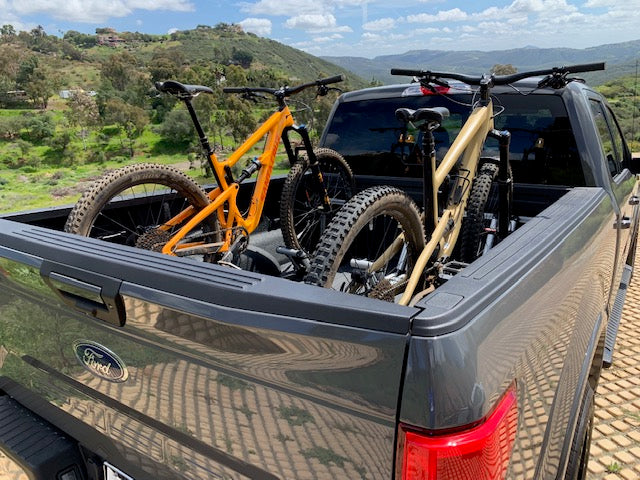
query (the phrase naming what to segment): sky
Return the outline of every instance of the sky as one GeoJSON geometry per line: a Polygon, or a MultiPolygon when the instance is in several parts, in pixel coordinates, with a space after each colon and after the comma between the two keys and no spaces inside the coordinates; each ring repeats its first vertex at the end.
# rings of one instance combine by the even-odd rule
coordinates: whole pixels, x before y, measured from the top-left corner
{"type": "Polygon", "coordinates": [[[379,55],[397,54],[416,49],[447,50],[501,50],[528,46],[581,48],[640,39],[640,0],[317,0],[268,0],[246,1],[192,0],[0,0],[0,25],[11,24],[18,30],[30,30],[40,24],[48,34],[62,35],[67,29],[94,34],[97,27],[111,27],[119,31],[134,31],[161,35],[177,30],[193,29],[198,25],[215,25],[222,22],[240,24],[244,30],[320,56],[356,56],[372,58],[379,55]]]}

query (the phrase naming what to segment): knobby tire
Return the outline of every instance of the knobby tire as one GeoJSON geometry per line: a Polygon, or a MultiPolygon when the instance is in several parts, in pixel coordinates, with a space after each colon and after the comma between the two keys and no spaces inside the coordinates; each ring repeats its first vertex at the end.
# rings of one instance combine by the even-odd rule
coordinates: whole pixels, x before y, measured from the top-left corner
{"type": "Polygon", "coordinates": [[[281,227],[284,243],[289,248],[303,251],[308,254],[313,253],[322,233],[339,208],[355,193],[355,186],[352,171],[342,155],[328,148],[319,148],[314,151],[323,177],[324,184],[331,202],[331,211],[325,211],[323,207],[323,197],[311,173],[310,161],[307,157],[300,158],[292,167],[283,186],[280,210],[281,227]]]}
{"type": "MultiPolygon", "coordinates": [[[[136,164],[123,167],[106,174],[95,182],[85,191],[68,216],[64,229],[67,232],[131,246],[137,246],[160,251],[162,246],[159,242],[154,249],[152,242],[140,241],[140,236],[144,234],[153,236],[153,228],[162,224],[188,206],[194,206],[198,211],[210,203],[204,191],[191,179],[181,172],[169,166],[153,164],[136,164]]],[[[211,232],[207,241],[216,241],[219,237],[218,221],[214,214],[201,223],[204,232],[211,232]]],[[[174,227],[172,231],[163,233],[157,237],[165,242],[178,227],[174,227]]],[[[205,260],[211,261],[211,255],[205,255],[205,260]]]]}
{"type": "Polygon", "coordinates": [[[349,200],[335,216],[322,235],[316,251],[311,260],[311,266],[305,278],[306,283],[391,301],[404,285],[395,284],[395,288],[389,284],[384,292],[384,276],[392,272],[397,265],[398,255],[388,259],[379,271],[368,273],[366,281],[350,272],[350,261],[355,258],[372,262],[379,257],[400,233],[404,233],[404,251],[407,256],[407,267],[403,272],[405,277],[409,275],[425,243],[424,229],[418,208],[411,198],[401,190],[387,186],[377,186],[366,189],[349,200]],[[340,283],[344,277],[346,283],[340,283]]]}

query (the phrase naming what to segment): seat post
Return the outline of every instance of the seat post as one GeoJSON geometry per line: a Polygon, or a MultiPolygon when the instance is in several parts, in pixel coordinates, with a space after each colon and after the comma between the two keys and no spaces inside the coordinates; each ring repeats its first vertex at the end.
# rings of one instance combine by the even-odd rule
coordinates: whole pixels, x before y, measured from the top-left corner
{"type": "Polygon", "coordinates": [[[435,141],[433,132],[440,124],[433,122],[425,122],[422,127],[423,135],[422,143],[423,163],[423,207],[425,218],[424,225],[425,223],[426,241],[430,239],[431,233],[436,224],[437,219],[434,216],[434,207],[436,200],[436,196],[433,192],[433,172],[435,168],[435,141]]]}
{"type": "Polygon", "coordinates": [[[211,148],[207,137],[200,123],[194,108],[191,101],[192,97],[183,97],[182,99],[184,102],[190,115],[194,125],[199,138],[201,144],[206,154],[210,157],[213,152],[211,148]]]}

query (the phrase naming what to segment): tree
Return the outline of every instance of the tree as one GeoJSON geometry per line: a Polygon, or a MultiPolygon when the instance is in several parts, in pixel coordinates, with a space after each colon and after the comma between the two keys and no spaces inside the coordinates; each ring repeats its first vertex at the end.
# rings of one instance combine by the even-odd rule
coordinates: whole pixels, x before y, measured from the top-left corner
{"type": "Polygon", "coordinates": [[[79,90],[73,92],[73,94],[68,101],[68,109],[65,113],[70,124],[76,126],[93,126],[97,124],[99,119],[98,107],[94,98],[84,91],[79,90]]]}
{"type": "Polygon", "coordinates": [[[43,66],[37,66],[28,78],[24,86],[28,96],[35,104],[39,104],[42,109],[46,109],[48,105],[48,100],[58,89],[61,83],[61,80],[59,75],[48,68],[43,66]]]}
{"type": "Polygon", "coordinates": [[[225,70],[225,74],[226,80],[228,85],[233,86],[246,86],[247,82],[247,77],[244,69],[238,66],[234,65],[229,65],[225,70]]]}
{"type": "Polygon", "coordinates": [[[101,71],[102,81],[100,88],[101,101],[103,102],[113,97],[118,97],[126,103],[141,107],[147,104],[148,100],[148,93],[152,86],[147,72],[140,69],[136,58],[130,52],[125,51],[111,55],[108,59],[103,62],[101,71]]]}
{"type": "Polygon", "coordinates": [[[0,138],[10,140],[15,139],[19,135],[22,128],[24,127],[25,121],[24,117],[12,115],[13,116],[0,117],[0,138]]]}
{"type": "Polygon", "coordinates": [[[130,157],[134,156],[134,139],[140,135],[149,121],[147,113],[141,108],[134,105],[127,104],[122,100],[118,98],[113,98],[108,100],[105,106],[105,119],[108,123],[117,124],[125,134],[129,144],[130,157]]]}
{"type": "Polygon", "coordinates": [[[154,58],[148,68],[151,75],[151,80],[154,82],[178,78],[179,67],[169,59],[165,57],[157,57],[159,58],[154,58]]]}
{"type": "Polygon", "coordinates": [[[52,150],[58,153],[59,157],[53,159],[55,164],[66,165],[71,165],[75,158],[75,153],[71,147],[72,138],[72,134],[68,128],[64,128],[59,131],[50,139],[49,144],[52,150]]]}
{"type": "Polygon", "coordinates": [[[248,69],[253,61],[253,55],[249,52],[245,50],[238,50],[234,48],[232,56],[232,60],[240,64],[243,68],[248,69]]]}
{"type": "Polygon", "coordinates": [[[132,74],[138,70],[138,63],[136,58],[131,53],[124,51],[112,55],[102,63],[101,73],[104,79],[107,79],[116,90],[123,91],[129,86],[131,82],[132,74]]]}
{"type": "Polygon", "coordinates": [[[16,36],[16,31],[12,24],[6,24],[1,27],[0,28],[0,32],[1,40],[4,42],[12,41],[16,36]]]}
{"type": "Polygon", "coordinates": [[[76,126],[80,126],[79,136],[83,139],[83,149],[86,150],[86,138],[88,135],[89,127],[96,125],[100,119],[97,105],[95,99],[84,91],[75,91],[67,103],[69,108],[65,113],[70,124],[76,126]]]}
{"type": "Polygon", "coordinates": [[[52,117],[49,113],[39,113],[37,114],[31,114],[26,117],[24,126],[27,131],[25,139],[26,138],[31,141],[40,141],[54,136],[55,130],[55,123],[52,117]]]}
{"type": "Polygon", "coordinates": [[[240,144],[248,135],[252,133],[255,128],[255,120],[251,114],[252,110],[246,102],[241,100],[236,97],[231,97],[229,101],[229,107],[225,114],[226,125],[230,130],[236,146],[240,144]]]}
{"type": "Polygon", "coordinates": [[[26,88],[26,85],[32,75],[34,71],[39,65],[39,61],[37,56],[31,55],[22,61],[19,66],[18,70],[16,73],[16,81],[17,85],[21,88],[26,88]]]}
{"type": "Polygon", "coordinates": [[[159,126],[156,131],[161,136],[167,141],[173,144],[185,144],[191,142],[194,138],[194,129],[193,124],[188,112],[183,108],[175,108],[166,114],[164,121],[159,126]]]}
{"type": "Polygon", "coordinates": [[[83,48],[87,49],[97,45],[98,41],[96,35],[90,35],[81,33],[73,30],[69,30],[64,34],[63,39],[76,46],[76,47],[83,48]]]}
{"type": "Polygon", "coordinates": [[[517,73],[517,69],[511,64],[496,64],[491,68],[490,73],[491,73],[495,75],[511,75],[509,74],[517,73]]]}
{"type": "Polygon", "coordinates": [[[71,60],[82,61],[84,58],[83,52],[76,47],[76,46],[71,43],[67,41],[62,41],[62,53],[64,57],[71,60]]]}

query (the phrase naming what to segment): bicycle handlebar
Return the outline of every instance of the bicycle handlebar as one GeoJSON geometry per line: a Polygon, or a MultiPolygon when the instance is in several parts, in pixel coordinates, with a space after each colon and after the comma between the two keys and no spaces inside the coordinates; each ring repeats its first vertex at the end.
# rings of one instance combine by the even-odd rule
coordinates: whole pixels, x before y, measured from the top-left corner
{"type": "Polygon", "coordinates": [[[474,76],[450,72],[436,72],[424,70],[399,69],[395,68],[391,69],[391,75],[412,76],[427,79],[441,79],[445,78],[454,80],[458,80],[469,85],[481,85],[483,81],[490,79],[493,85],[506,85],[522,79],[536,76],[551,75],[557,74],[562,75],[570,73],[576,73],[592,71],[605,70],[605,62],[598,62],[596,63],[582,64],[550,68],[504,75],[487,77],[485,76],[474,76]]]}
{"type": "Polygon", "coordinates": [[[223,87],[223,93],[238,93],[242,94],[261,93],[268,93],[277,96],[285,97],[296,94],[305,89],[311,87],[320,87],[335,83],[341,82],[346,78],[341,74],[292,87],[285,86],[279,89],[263,87],[223,87]]]}

